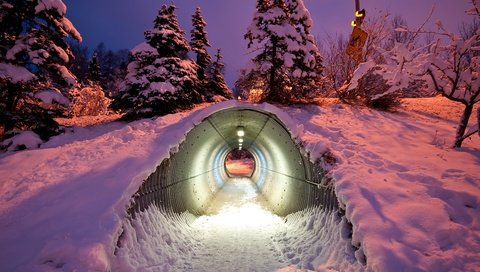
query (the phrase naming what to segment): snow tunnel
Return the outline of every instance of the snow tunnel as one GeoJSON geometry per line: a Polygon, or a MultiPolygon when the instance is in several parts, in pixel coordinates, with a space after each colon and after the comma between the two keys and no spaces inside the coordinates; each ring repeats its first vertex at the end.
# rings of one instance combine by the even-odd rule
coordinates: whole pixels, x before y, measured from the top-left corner
{"type": "Polygon", "coordinates": [[[284,216],[316,204],[328,210],[338,209],[338,203],[332,186],[324,186],[329,183],[318,163],[312,162],[303,148],[292,136],[286,125],[275,113],[253,106],[238,106],[213,112],[186,134],[185,138],[175,150],[171,150],[170,157],[162,161],[143,183],[135,195],[129,213],[134,217],[136,212],[141,211],[153,205],[176,212],[188,211],[197,215],[203,215],[215,195],[229,179],[224,160],[232,150],[240,148],[247,150],[252,154],[255,162],[251,178],[257,190],[266,200],[269,210],[277,215],[284,216]]]}

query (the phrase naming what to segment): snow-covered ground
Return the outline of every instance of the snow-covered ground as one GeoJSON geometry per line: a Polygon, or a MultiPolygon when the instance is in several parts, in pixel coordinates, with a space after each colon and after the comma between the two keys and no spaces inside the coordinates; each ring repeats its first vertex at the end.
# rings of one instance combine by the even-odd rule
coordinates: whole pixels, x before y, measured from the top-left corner
{"type": "Polygon", "coordinates": [[[118,257],[114,265],[114,271],[250,271],[273,271],[281,269],[295,271],[297,266],[308,269],[324,269],[335,268],[339,271],[362,271],[361,263],[356,262],[353,249],[348,239],[348,229],[335,212],[326,213],[319,208],[312,208],[292,214],[284,218],[275,215],[266,209],[265,199],[257,193],[252,181],[247,178],[234,178],[227,182],[211,203],[206,215],[197,218],[189,213],[178,215],[163,212],[153,207],[140,214],[138,219],[130,223],[126,223],[122,247],[117,253],[118,257]]]}
{"type": "MultiPolygon", "coordinates": [[[[278,221],[272,217],[268,224],[278,224],[278,232],[269,235],[279,258],[279,267],[293,264],[300,268],[345,271],[349,267],[354,270],[385,271],[478,271],[480,264],[480,137],[475,135],[465,141],[463,149],[451,150],[458,114],[457,107],[443,107],[445,100],[436,98],[429,108],[411,110],[418,100],[411,100],[398,113],[388,113],[336,104],[284,109],[294,121],[286,124],[313,156],[319,156],[328,148],[338,160],[332,171],[341,205],[346,208],[346,217],[353,225],[352,244],[360,249],[355,252],[357,259],[367,263],[365,267],[338,261],[347,247],[329,247],[327,241],[342,241],[346,235],[341,231],[345,223],[314,209],[291,215],[292,220],[278,221]],[[320,246],[321,242],[327,245],[323,250],[320,246]]],[[[184,137],[184,133],[216,109],[234,106],[236,102],[227,102],[217,106],[129,123],[113,123],[77,129],[53,139],[36,150],[4,154],[0,158],[0,271],[15,271],[88,270],[105,271],[131,265],[127,252],[114,258],[115,245],[122,227],[130,199],[145,178],[184,137]]],[[[196,218],[188,214],[173,216],[150,210],[144,214],[146,225],[137,220],[135,230],[142,228],[151,236],[136,240],[139,249],[157,247],[147,255],[138,256],[135,268],[147,264],[158,266],[149,270],[156,271],[177,265],[205,239],[197,234],[210,235],[206,230],[220,218],[214,216],[196,218]],[[168,231],[173,221],[180,227],[168,231]]],[[[266,109],[277,111],[272,106],[261,106],[266,109]]],[[[184,263],[183,269],[188,270],[190,264],[184,263]]],[[[208,256],[213,263],[217,256],[208,256]]]]}

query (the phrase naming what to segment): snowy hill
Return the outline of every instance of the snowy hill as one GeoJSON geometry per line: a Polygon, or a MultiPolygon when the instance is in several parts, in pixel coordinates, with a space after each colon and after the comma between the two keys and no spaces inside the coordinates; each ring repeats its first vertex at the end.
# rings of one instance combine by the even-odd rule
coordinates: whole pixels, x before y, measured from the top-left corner
{"type": "MultiPolygon", "coordinates": [[[[408,100],[403,109],[396,113],[388,113],[336,104],[314,106],[283,108],[298,125],[287,124],[314,158],[328,148],[338,160],[331,173],[336,183],[336,190],[340,203],[346,210],[346,217],[353,225],[352,244],[360,249],[354,253],[360,262],[367,260],[363,269],[371,271],[476,271],[480,265],[480,140],[477,134],[465,141],[463,148],[456,150],[449,148],[453,140],[459,110],[439,97],[419,104],[431,103],[428,107],[420,108],[417,100],[408,100]]],[[[235,102],[227,102],[210,107],[203,106],[188,112],[169,115],[152,120],[146,119],[127,124],[113,123],[85,128],[76,128],[73,133],[57,136],[37,150],[4,154],[0,159],[0,271],[18,271],[85,270],[106,271],[123,266],[120,260],[114,256],[115,246],[131,197],[139,187],[143,179],[167,156],[170,149],[177,146],[187,131],[218,108],[235,106],[235,102]]],[[[336,260],[326,260],[321,269],[341,270],[336,260]]],[[[297,266],[309,267],[309,256],[298,254],[297,266]]],[[[295,237],[290,237],[291,247],[297,246],[295,237]]],[[[188,247],[188,241],[181,240],[178,245],[188,247]]],[[[168,256],[171,263],[182,256],[168,256]]]]}

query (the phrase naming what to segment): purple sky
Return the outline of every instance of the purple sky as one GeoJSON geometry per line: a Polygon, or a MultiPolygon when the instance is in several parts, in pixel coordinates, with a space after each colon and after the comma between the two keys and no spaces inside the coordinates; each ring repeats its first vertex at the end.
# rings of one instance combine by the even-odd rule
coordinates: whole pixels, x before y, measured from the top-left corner
{"type": "MultiPolygon", "coordinates": [[[[68,7],[67,16],[82,34],[85,43],[91,48],[103,41],[109,49],[131,49],[137,44],[144,41],[143,32],[153,26],[152,22],[162,4],[174,2],[177,6],[177,12],[182,28],[189,34],[192,14],[197,6],[201,7],[205,18],[208,24],[207,29],[212,47],[211,54],[214,48],[222,48],[225,62],[227,66],[226,75],[227,82],[232,86],[240,70],[251,56],[246,55],[247,45],[243,38],[246,29],[251,21],[256,3],[256,0],[191,0],[175,1],[141,0],[137,1],[127,0],[64,0],[68,7]]],[[[456,32],[460,23],[472,19],[463,12],[470,7],[470,0],[361,0],[361,6],[367,10],[367,16],[373,16],[381,10],[401,15],[405,18],[410,26],[417,26],[423,22],[433,5],[437,5],[431,23],[441,19],[449,30],[456,32]]],[[[316,37],[321,39],[328,33],[342,33],[348,36],[351,30],[350,23],[353,18],[354,0],[304,0],[312,15],[314,23],[313,31],[316,37]]]]}

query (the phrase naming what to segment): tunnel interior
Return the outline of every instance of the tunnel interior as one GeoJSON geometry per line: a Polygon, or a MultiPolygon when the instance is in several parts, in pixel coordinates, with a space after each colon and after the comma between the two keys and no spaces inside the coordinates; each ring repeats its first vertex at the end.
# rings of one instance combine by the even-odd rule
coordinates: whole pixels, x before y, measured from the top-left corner
{"type": "Polygon", "coordinates": [[[171,151],[170,157],[162,161],[155,170],[143,183],[134,197],[129,212],[132,216],[152,205],[178,213],[186,211],[196,215],[203,215],[214,197],[229,179],[225,164],[225,158],[234,149],[241,148],[249,151],[254,158],[255,165],[251,178],[257,190],[265,199],[271,212],[283,216],[316,205],[328,210],[338,209],[338,202],[331,184],[318,163],[311,162],[308,155],[294,139],[282,121],[274,113],[246,107],[236,107],[218,111],[210,115],[188,132],[184,140],[176,149],[171,151]]]}

